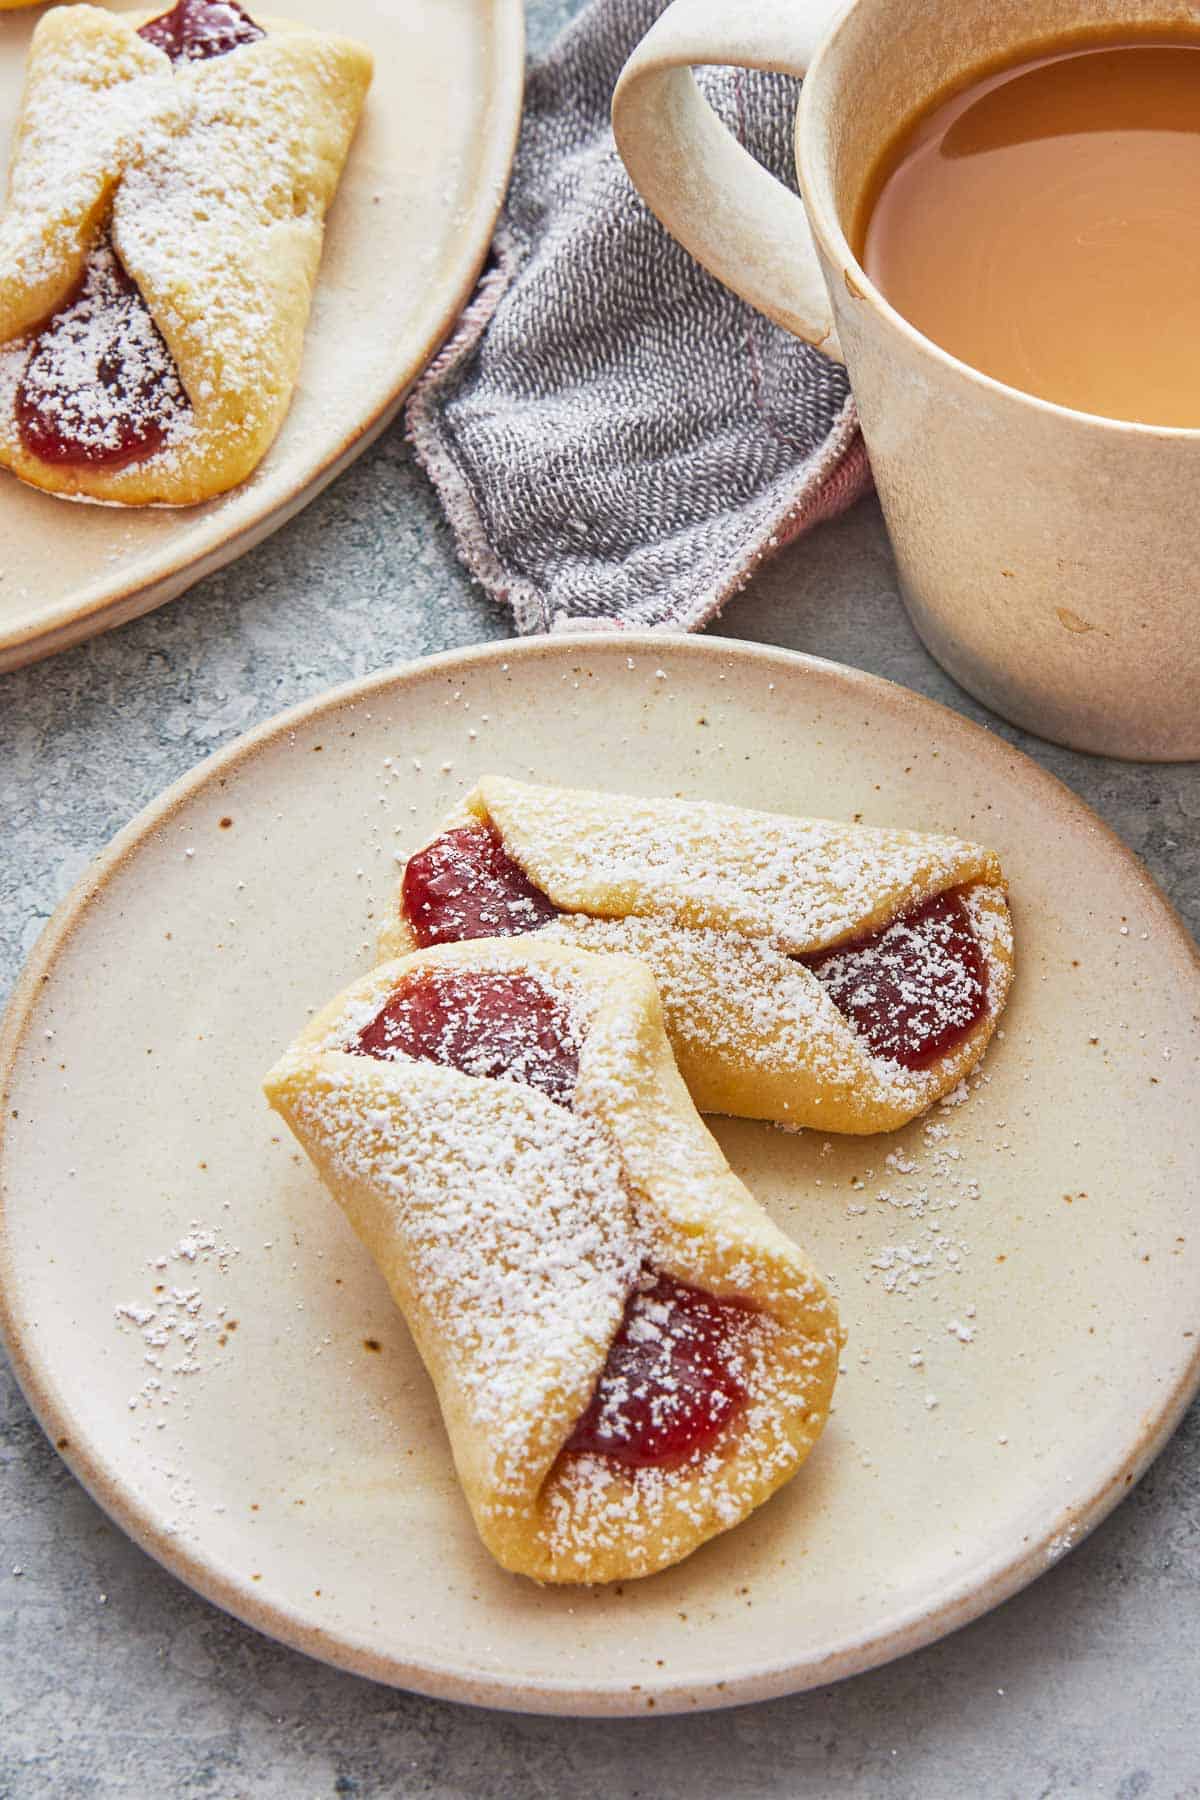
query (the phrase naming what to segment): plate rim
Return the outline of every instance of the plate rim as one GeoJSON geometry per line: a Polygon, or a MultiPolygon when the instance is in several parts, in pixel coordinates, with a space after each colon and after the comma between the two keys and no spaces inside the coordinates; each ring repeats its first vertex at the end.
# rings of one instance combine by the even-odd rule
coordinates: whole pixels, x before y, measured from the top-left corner
{"type": "MultiPolygon", "coordinates": [[[[484,0],[491,13],[495,74],[486,109],[485,148],[464,240],[471,246],[415,361],[398,368],[394,384],[373,409],[332,445],[321,462],[208,548],[190,555],[166,554],[163,565],[152,578],[103,586],[82,602],[65,598],[50,615],[0,630],[0,673],[25,667],[173,601],[193,585],[251,550],[298,514],[380,436],[397,415],[416,382],[443,349],[475,287],[494,236],[496,222],[507,194],[523,111],[525,78],[525,17],[523,0],[484,0]]],[[[188,517],[196,508],[173,509],[188,517]]]]}
{"type": "MultiPolygon", "coordinates": [[[[1069,1525],[1071,1549],[1081,1542],[1134,1486],[1170,1438],[1200,1386],[1200,1333],[1173,1386],[1140,1416],[1137,1431],[1090,1492],[1063,1505],[1060,1520],[1013,1554],[1010,1547],[869,1632],[838,1644],[816,1659],[767,1659],[721,1680],[662,1674],[644,1679],[635,1694],[627,1682],[563,1677],[515,1678],[430,1656],[412,1664],[348,1634],[313,1624],[284,1603],[266,1598],[180,1544],[109,1473],[25,1342],[7,1231],[6,1131],[10,1087],[45,979],[89,908],[143,842],[160,831],[189,799],[298,729],[346,706],[427,678],[431,672],[590,654],[663,653],[663,634],[574,632],[527,639],[503,639],[415,658],[322,691],[272,716],[188,770],[138,812],[95,857],[56,908],[27,957],[0,1023],[0,1336],[20,1389],[52,1446],[99,1506],[142,1549],[201,1596],[270,1638],[351,1673],[430,1697],[525,1713],[573,1716],[644,1716],[649,1705],[662,1714],[727,1708],[815,1688],[874,1668],[935,1641],[992,1610],[1058,1561],[1055,1539],[1069,1525]],[[54,1443],[62,1435],[70,1439],[69,1455],[54,1443]]],[[[1010,756],[1022,781],[1042,790],[1047,801],[1083,817],[1145,891],[1185,969],[1200,975],[1200,949],[1158,883],[1124,841],[1069,787],[1009,742],[939,701],[860,669],[778,646],[708,635],[670,638],[670,653],[718,663],[723,659],[787,668],[899,712],[935,713],[942,731],[1010,756]]]]}

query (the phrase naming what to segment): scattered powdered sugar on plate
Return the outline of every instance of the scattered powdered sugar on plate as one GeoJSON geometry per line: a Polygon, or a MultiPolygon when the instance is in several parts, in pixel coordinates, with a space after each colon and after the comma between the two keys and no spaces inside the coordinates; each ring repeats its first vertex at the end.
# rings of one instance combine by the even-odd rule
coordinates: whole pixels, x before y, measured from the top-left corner
{"type": "Polygon", "coordinates": [[[240,1250],[224,1241],[217,1231],[194,1223],[173,1247],[146,1262],[153,1279],[152,1293],[146,1299],[121,1302],[113,1306],[116,1325],[124,1334],[141,1336],[146,1375],[127,1403],[131,1411],[160,1411],[182,1397],[185,1381],[205,1372],[208,1350],[224,1351],[237,1328],[237,1319],[228,1319],[226,1304],[213,1301],[211,1274],[223,1275],[240,1250]],[[203,1270],[204,1284],[194,1279],[203,1270]]]}
{"type": "MultiPolygon", "coordinates": [[[[930,1115],[921,1124],[921,1146],[908,1145],[888,1152],[883,1159],[887,1182],[872,1194],[873,1203],[900,1215],[908,1229],[872,1253],[864,1271],[864,1280],[890,1294],[909,1294],[927,1284],[963,1274],[970,1246],[958,1218],[951,1217],[981,1198],[980,1183],[971,1172],[946,1118],[930,1115]]],[[[945,1330],[965,1344],[973,1340],[976,1330],[973,1305],[967,1309],[966,1319],[947,1320],[945,1330]]],[[[938,1104],[936,1115],[952,1113],[968,1094],[965,1082],[938,1104]]],[[[847,1216],[862,1215],[869,1209],[861,1202],[850,1202],[847,1216]]],[[[972,1078],[972,1087],[987,1079],[981,1073],[972,1078]]],[[[860,1191],[867,1193],[865,1181],[859,1183],[860,1191]]]]}
{"type": "MultiPolygon", "coordinates": [[[[979,1121],[972,1107],[959,1111],[976,1089],[989,1083],[986,1072],[977,1071],[949,1094],[897,1144],[884,1152],[881,1168],[867,1167],[849,1177],[844,1216],[855,1228],[860,1279],[882,1296],[885,1307],[916,1308],[911,1317],[912,1336],[904,1343],[900,1367],[905,1377],[925,1388],[943,1343],[951,1353],[968,1353],[987,1328],[979,1318],[971,1275],[971,1225],[984,1194],[964,1140],[978,1137],[979,1121]]],[[[831,1173],[818,1173],[813,1178],[814,1189],[837,1191],[843,1184],[831,1173]]],[[[934,1412],[940,1403],[936,1394],[924,1394],[925,1410],[934,1412]]],[[[854,1307],[849,1297],[845,1302],[853,1337],[854,1307]]],[[[832,1156],[835,1146],[828,1139],[822,1147],[823,1156],[832,1156]]],[[[875,1362],[869,1350],[857,1358],[863,1365],[875,1362]]]]}
{"type": "Polygon", "coordinates": [[[1046,1547],[1045,1556],[1048,1564],[1053,1564],[1069,1551],[1075,1544],[1078,1533],[1078,1523],[1072,1521],[1052,1537],[1046,1547]]]}

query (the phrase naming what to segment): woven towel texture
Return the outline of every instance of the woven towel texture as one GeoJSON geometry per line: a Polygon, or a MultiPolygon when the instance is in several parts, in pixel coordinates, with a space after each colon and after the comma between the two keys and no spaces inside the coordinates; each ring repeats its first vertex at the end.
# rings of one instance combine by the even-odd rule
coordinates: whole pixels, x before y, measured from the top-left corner
{"type": "MultiPolygon", "coordinates": [[[[615,148],[608,118],[612,89],[627,55],[663,8],[660,0],[592,0],[530,74],[517,158],[489,269],[458,329],[409,401],[409,429],[418,454],[438,489],[466,564],[494,598],[509,604],[521,633],[602,625],[694,629],[713,616],[767,555],[858,497],[870,478],[843,368],[773,326],[711,278],[668,236],[635,193],[615,148]]],[[[761,162],[794,186],[791,139],[798,84],[785,77],[713,69],[700,78],[711,102],[761,162]]]]}

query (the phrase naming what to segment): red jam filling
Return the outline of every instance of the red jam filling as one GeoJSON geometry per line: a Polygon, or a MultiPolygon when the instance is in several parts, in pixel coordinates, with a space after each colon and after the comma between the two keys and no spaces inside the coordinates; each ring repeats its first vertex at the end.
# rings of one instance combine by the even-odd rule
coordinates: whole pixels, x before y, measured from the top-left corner
{"type": "Polygon", "coordinates": [[[91,253],[79,285],[33,342],[16,394],[15,411],[20,437],[26,449],[46,463],[120,468],[162,450],[174,426],[186,423],[191,410],[172,358],[137,289],[109,245],[103,242],[91,253]]]}
{"type": "Polygon", "coordinates": [[[570,1106],[578,1073],[579,1044],[568,1010],[537,981],[526,975],[439,972],[409,979],[394,992],[383,1009],[348,1048],[353,1052],[389,1061],[399,1054],[452,1067],[479,1078],[517,1080],[537,1089],[559,1104],[570,1106]]]}
{"type": "Polygon", "coordinates": [[[205,60],[226,54],[240,46],[264,37],[266,33],[232,0],[177,0],[177,4],[169,11],[150,20],[140,28],[139,35],[165,53],[173,63],[205,60]]]}
{"type": "Polygon", "coordinates": [[[797,959],[809,967],[875,1055],[911,1070],[922,1070],[961,1042],[984,1014],[987,1000],[987,972],[983,953],[961,895],[951,892],[931,898],[878,931],[830,951],[797,959]]]}
{"type": "Polygon", "coordinates": [[[521,935],[538,929],[557,915],[557,909],[506,853],[498,832],[490,825],[478,824],[451,830],[409,859],[403,879],[402,896],[405,915],[421,947],[484,937],[521,935]]]}
{"type": "MultiPolygon", "coordinates": [[[[745,1404],[746,1392],[739,1374],[739,1342],[754,1314],[748,1306],[715,1298],[660,1274],[631,1295],[592,1397],[564,1450],[608,1457],[627,1467],[675,1468],[710,1447],[745,1404]]],[[[561,1105],[570,1107],[578,1074],[579,1042],[567,1008],[528,974],[441,971],[407,978],[347,1049],[387,1061],[400,1054],[456,1068],[476,1077],[513,1080],[533,1086],[561,1105]]]]}
{"type": "Polygon", "coordinates": [[[709,1448],[745,1405],[747,1392],[740,1375],[739,1342],[754,1316],[749,1306],[721,1300],[658,1274],[651,1287],[633,1292],[590,1402],[565,1447],[568,1453],[603,1455],[629,1468],[675,1468],[709,1448]]]}
{"type": "MultiPolygon", "coordinates": [[[[912,1070],[924,1069],[962,1041],[984,1014],[987,998],[987,966],[960,894],[953,892],[928,900],[880,930],[832,950],[795,959],[811,969],[875,1055],[912,1070]]],[[[403,882],[403,909],[418,943],[423,946],[489,936],[510,936],[535,931],[559,914],[556,906],[508,855],[498,832],[488,823],[450,830],[408,861],[403,882]]]]}
{"type": "MultiPolygon", "coordinates": [[[[47,464],[116,470],[159,453],[190,419],[191,409],[172,357],[137,288],[105,237],[91,252],[78,285],[32,342],[14,401],[19,438],[27,451],[47,464]]],[[[266,35],[232,0],[180,0],[172,10],[145,23],[138,34],[165,52],[174,64],[220,56],[266,35]]]]}

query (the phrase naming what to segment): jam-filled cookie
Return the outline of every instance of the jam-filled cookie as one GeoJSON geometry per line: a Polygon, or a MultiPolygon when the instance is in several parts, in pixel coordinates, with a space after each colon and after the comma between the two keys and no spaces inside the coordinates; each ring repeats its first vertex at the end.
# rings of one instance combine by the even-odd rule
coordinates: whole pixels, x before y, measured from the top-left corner
{"type": "Polygon", "coordinates": [[[625,957],[593,956],[546,939],[445,945],[382,966],[325,1009],[267,1078],[266,1089],[387,1278],[436,1387],[459,1476],[483,1541],[503,1566],[546,1582],[601,1581],[645,1575],[673,1563],[748,1514],[796,1472],[824,1427],[841,1339],[834,1304],[806,1259],[754,1203],[695,1112],[675,1067],[650,973],[625,957]]]}
{"type": "Polygon", "coordinates": [[[179,0],[170,12],[113,14],[88,5],[56,6],[33,32],[0,232],[0,463],[28,482],[57,494],[130,504],[190,504],[215,496],[243,480],[261,460],[284,420],[297,379],[325,222],[371,78],[370,54],[345,39],[271,19],[255,20],[232,0],[179,0]]]}
{"type": "Polygon", "coordinates": [[[656,979],[679,1068],[699,1109],[847,1133],[894,1130],[954,1088],[981,1058],[1005,1002],[1013,971],[1012,927],[1001,868],[994,852],[950,837],[782,816],[715,804],[534,786],[494,776],[484,778],[434,839],[410,857],[382,943],[383,955],[485,935],[530,934],[590,949],[620,951],[646,962],[656,979]]]}

